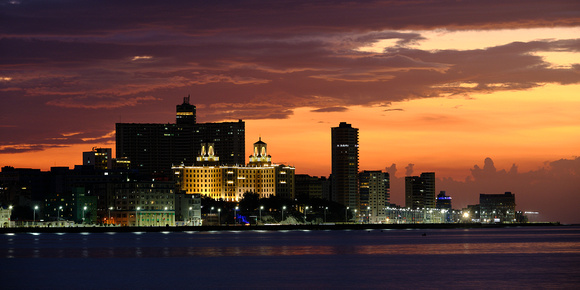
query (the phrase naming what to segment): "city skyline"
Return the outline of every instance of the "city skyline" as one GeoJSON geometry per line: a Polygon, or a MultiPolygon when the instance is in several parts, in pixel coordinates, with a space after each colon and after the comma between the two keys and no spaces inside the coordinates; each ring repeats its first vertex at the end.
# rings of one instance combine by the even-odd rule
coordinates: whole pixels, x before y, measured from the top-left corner
{"type": "Polygon", "coordinates": [[[175,107],[184,96],[191,95],[200,123],[244,120],[246,124],[246,156],[251,155],[251,144],[261,135],[278,162],[295,166],[296,172],[327,177],[331,170],[330,128],[346,121],[360,130],[359,170],[387,170],[392,177],[392,202],[402,204],[401,178],[421,172],[437,172],[436,191],[445,190],[458,208],[476,202],[480,193],[497,194],[510,191],[518,196],[518,209],[540,211],[549,220],[580,222],[574,207],[580,203],[580,162],[578,147],[580,143],[579,56],[580,5],[575,1],[503,1],[468,2],[442,1],[412,2],[289,2],[213,3],[200,6],[186,2],[169,6],[155,2],[87,3],[16,1],[1,1],[4,24],[0,32],[0,166],[48,169],[53,166],[81,164],[82,153],[93,147],[115,148],[115,123],[174,123],[175,107]]]}

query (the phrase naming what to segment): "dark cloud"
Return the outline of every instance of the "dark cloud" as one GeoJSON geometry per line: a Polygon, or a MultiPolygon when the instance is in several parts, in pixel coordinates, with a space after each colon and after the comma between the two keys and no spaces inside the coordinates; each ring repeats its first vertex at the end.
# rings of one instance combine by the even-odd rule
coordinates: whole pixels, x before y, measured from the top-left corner
{"type": "Polygon", "coordinates": [[[412,176],[413,174],[413,170],[414,172],[413,168],[415,164],[413,164],[409,163],[408,166],[405,167],[405,176],[412,176]]]}
{"type": "Polygon", "coordinates": [[[323,108],[319,109],[311,110],[311,112],[323,112],[321,113],[328,112],[344,112],[348,111],[348,108],[344,107],[326,107],[328,108],[323,108]]]}

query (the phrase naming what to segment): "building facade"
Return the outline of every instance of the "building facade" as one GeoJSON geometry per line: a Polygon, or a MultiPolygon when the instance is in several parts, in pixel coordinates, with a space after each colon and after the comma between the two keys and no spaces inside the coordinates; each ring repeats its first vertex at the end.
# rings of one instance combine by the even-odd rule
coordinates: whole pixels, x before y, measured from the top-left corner
{"type": "Polygon", "coordinates": [[[366,220],[372,223],[385,223],[387,218],[386,210],[390,205],[390,182],[388,173],[380,171],[363,171],[359,173],[359,188],[361,213],[367,216],[366,220]]]}
{"type": "Polygon", "coordinates": [[[420,173],[422,174],[419,176],[409,176],[405,177],[405,207],[413,209],[432,208],[436,208],[435,183],[435,173],[433,172],[420,173]]]}
{"type": "Polygon", "coordinates": [[[506,192],[503,194],[480,194],[480,221],[483,223],[511,223],[516,222],[515,199],[515,195],[510,192],[506,192]]]}
{"type": "Polygon", "coordinates": [[[113,168],[112,157],[112,152],[111,148],[98,148],[94,147],[91,151],[83,152],[83,165],[88,166],[86,165],[93,166],[98,170],[104,170],[113,168]]]}
{"type": "Polygon", "coordinates": [[[131,163],[131,168],[139,170],[141,174],[167,177],[171,177],[171,166],[176,165],[194,165],[196,153],[200,150],[201,143],[214,143],[222,164],[233,165],[245,163],[245,124],[241,119],[237,122],[211,123],[196,123],[196,107],[189,103],[190,99],[186,97],[182,104],[176,106],[176,123],[172,124],[140,123],[116,123],[116,155],[117,159],[127,158],[131,163]]]}
{"type": "Polygon", "coordinates": [[[258,194],[262,199],[273,195],[288,198],[294,198],[295,168],[285,165],[276,165],[271,163],[271,157],[267,152],[267,145],[260,140],[254,144],[254,149],[247,166],[215,165],[219,162],[213,152],[211,145],[202,145],[198,162],[193,166],[173,166],[177,188],[188,194],[197,194],[218,200],[233,201],[238,201],[243,198],[244,193],[251,192],[258,194]]]}
{"type": "Polygon", "coordinates": [[[332,180],[332,200],[338,203],[348,207],[353,210],[357,209],[360,213],[358,183],[357,177],[358,171],[358,129],[353,127],[345,122],[341,122],[338,127],[331,128],[332,180]]]}
{"type": "Polygon", "coordinates": [[[175,190],[173,182],[157,181],[128,181],[114,184],[114,206],[110,208],[108,213],[110,217],[108,223],[123,226],[175,226],[175,190]]]}

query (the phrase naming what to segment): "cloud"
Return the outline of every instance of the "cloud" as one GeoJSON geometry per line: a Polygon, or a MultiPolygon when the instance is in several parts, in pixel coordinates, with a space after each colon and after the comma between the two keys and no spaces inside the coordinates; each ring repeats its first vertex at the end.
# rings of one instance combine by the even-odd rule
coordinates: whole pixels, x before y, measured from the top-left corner
{"type": "Polygon", "coordinates": [[[62,98],[57,100],[53,100],[46,103],[47,105],[56,106],[67,108],[97,109],[107,109],[123,107],[128,106],[136,106],[143,102],[148,101],[159,101],[160,99],[150,96],[143,97],[125,98],[101,97],[95,98],[91,98],[87,96],[82,96],[80,97],[76,97],[62,98]]]}
{"type": "MultiPolygon", "coordinates": [[[[200,121],[288,118],[297,107],[319,108],[320,112],[357,105],[372,106],[415,99],[529,89],[549,83],[572,84],[580,82],[577,64],[562,68],[553,68],[534,52],[579,52],[580,39],[548,39],[469,50],[414,50],[412,45],[425,40],[420,30],[457,29],[471,30],[578,26],[577,1],[526,1],[518,5],[501,1],[405,1],[401,2],[361,1],[252,1],[247,3],[174,1],[170,4],[153,1],[82,1],[62,0],[46,4],[41,1],[24,1],[19,5],[3,6],[0,30],[0,80],[2,124],[14,119],[19,128],[0,126],[0,136],[11,136],[0,144],[43,144],[48,140],[60,140],[62,132],[100,132],[109,130],[117,119],[133,122],[171,122],[175,106],[182,97],[191,94],[195,104],[204,109],[198,111],[200,121]],[[394,44],[381,52],[365,52],[358,49],[388,39],[394,44]],[[35,123],[25,119],[34,113],[35,123]]],[[[402,111],[395,107],[385,111],[402,111]]]]}
{"type": "Polygon", "coordinates": [[[323,108],[311,110],[311,112],[323,113],[328,112],[344,112],[348,111],[348,108],[344,107],[326,107],[328,108],[323,108]]]}
{"type": "Polygon", "coordinates": [[[413,174],[413,168],[415,164],[413,164],[409,163],[408,166],[405,167],[405,176],[412,176],[413,174]]]}

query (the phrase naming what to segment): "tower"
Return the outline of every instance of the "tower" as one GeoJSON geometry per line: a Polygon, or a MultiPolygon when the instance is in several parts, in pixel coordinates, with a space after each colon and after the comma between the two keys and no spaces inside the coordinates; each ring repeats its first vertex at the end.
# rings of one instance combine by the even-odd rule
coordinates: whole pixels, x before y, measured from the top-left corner
{"type": "Polygon", "coordinates": [[[183,98],[183,103],[180,105],[176,105],[176,124],[181,125],[192,125],[196,124],[196,108],[195,106],[190,104],[190,95],[187,95],[189,96],[183,98]]]}
{"type": "Polygon", "coordinates": [[[352,210],[359,209],[359,196],[357,184],[358,162],[358,129],[345,122],[341,122],[338,127],[331,128],[332,176],[332,200],[350,208],[352,210]]]}
{"type": "Polygon", "coordinates": [[[271,165],[271,156],[267,154],[267,145],[265,142],[261,141],[261,136],[258,141],[254,143],[253,155],[249,156],[249,166],[258,166],[271,165]]]}

